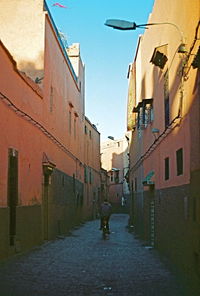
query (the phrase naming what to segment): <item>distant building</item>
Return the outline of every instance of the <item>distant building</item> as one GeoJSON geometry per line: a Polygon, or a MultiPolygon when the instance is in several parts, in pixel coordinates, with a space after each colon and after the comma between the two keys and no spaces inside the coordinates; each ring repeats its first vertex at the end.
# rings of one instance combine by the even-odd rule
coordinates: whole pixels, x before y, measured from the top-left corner
{"type": "Polygon", "coordinates": [[[116,140],[112,137],[109,137],[109,139],[101,144],[101,165],[103,169],[107,171],[108,179],[108,195],[109,199],[112,204],[115,211],[121,210],[122,206],[122,201],[124,197],[128,203],[129,195],[129,189],[126,180],[125,176],[128,171],[128,143],[126,138],[116,140]]]}
{"type": "Polygon", "coordinates": [[[89,213],[89,218],[96,218],[98,213],[98,203],[100,199],[101,182],[100,157],[100,135],[98,131],[95,126],[91,123],[87,117],[85,117],[84,136],[85,140],[84,141],[84,156],[85,162],[84,160],[85,165],[84,170],[84,184],[85,182],[84,190],[84,194],[86,201],[86,207],[85,205],[86,214],[89,213]],[[92,212],[92,217],[91,216],[92,212]]]}
{"type": "Polygon", "coordinates": [[[101,194],[99,202],[99,207],[101,203],[106,199],[108,199],[108,191],[109,177],[107,171],[105,169],[101,168],[101,194]]]}

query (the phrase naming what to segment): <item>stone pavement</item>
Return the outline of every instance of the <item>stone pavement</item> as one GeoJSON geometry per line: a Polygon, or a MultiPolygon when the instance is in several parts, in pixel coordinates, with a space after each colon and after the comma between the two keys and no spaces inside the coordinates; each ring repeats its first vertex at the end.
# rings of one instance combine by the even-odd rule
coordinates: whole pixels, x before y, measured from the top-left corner
{"type": "Polygon", "coordinates": [[[159,258],[155,251],[144,247],[141,242],[135,239],[133,234],[129,233],[127,227],[129,217],[125,214],[117,214],[112,216],[110,221],[111,233],[108,240],[103,240],[101,232],[98,229],[100,224],[97,220],[88,222],[79,228],[74,230],[71,235],[43,245],[25,254],[16,256],[0,264],[0,296],[94,296],[159,296],[194,296],[185,290],[159,258]]]}

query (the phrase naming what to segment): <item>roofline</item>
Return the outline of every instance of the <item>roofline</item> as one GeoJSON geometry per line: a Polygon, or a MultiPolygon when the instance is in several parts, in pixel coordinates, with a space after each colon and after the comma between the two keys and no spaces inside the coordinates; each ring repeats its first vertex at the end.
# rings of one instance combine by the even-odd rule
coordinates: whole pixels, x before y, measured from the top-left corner
{"type": "Polygon", "coordinates": [[[15,61],[13,57],[2,41],[0,39],[0,47],[2,47],[5,53],[8,57],[13,66],[13,69],[21,78],[40,98],[43,98],[43,92],[39,86],[29,77],[23,72],[18,70],[16,61],[15,61]]]}
{"type": "Polygon", "coordinates": [[[97,127],[93,124],[91,122],[87,116],[85,116],[85,120],[90,124],[93,129],[95,129],[100,135],[100,133],[97,129],[97,127]]]}
{"type": "Polygon", "coordinates": [[[136,61],[139,49],[141,41],[143,35],[141,35],[143,34],[139,35],[136,49],[134,59],[134,63],[136,61]]]}
{"type": "Polygon", "coordinates": [[[47,0],[44,0],[44,10],[46,10],[53,29],[58,41],[63,54],[66,60],[70,70],[73,77],[77,84],[78,80],[78,79],[76,75],[73,67],[67,53],[62,41],[59,34],[58,30],[51,14],[47,4],[46,1],[47,0]]]}

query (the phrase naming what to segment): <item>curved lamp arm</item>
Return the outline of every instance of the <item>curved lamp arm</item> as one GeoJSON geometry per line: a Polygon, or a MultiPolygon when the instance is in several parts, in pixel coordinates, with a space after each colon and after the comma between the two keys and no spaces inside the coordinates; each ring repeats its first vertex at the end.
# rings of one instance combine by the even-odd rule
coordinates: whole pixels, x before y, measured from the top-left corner
{"type": "Polygon", "coordinates": [[[179,51],[180,53],[184,53],[186,52],[185,47],[185,39],[183,33],[177,25],[173,23],[169,22],[160,22],[156,23],[140,24],[138,25],[134,22],[127,21],[123,20],[113,19],[108,19],[107,21],[106,19],[105,25],[111,27],[115,29],[122,30],[136,30],[136,28],[148,28],[149,26],[162,25],[171,25],[176,28],[180,35],[181,39],[181,43],[179,47],[179,51]]]}

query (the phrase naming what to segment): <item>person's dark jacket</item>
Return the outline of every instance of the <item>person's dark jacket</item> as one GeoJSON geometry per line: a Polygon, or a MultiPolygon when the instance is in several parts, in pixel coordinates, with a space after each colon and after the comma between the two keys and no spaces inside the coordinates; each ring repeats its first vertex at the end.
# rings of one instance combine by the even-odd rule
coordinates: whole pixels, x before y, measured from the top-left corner
{"type": "Polygon", "coordinates": [[[112,211],[112,207],[110,203],[109,202],[105,202],[101,204],[100,213],[101,217],[110,217],[112,211]]]}

